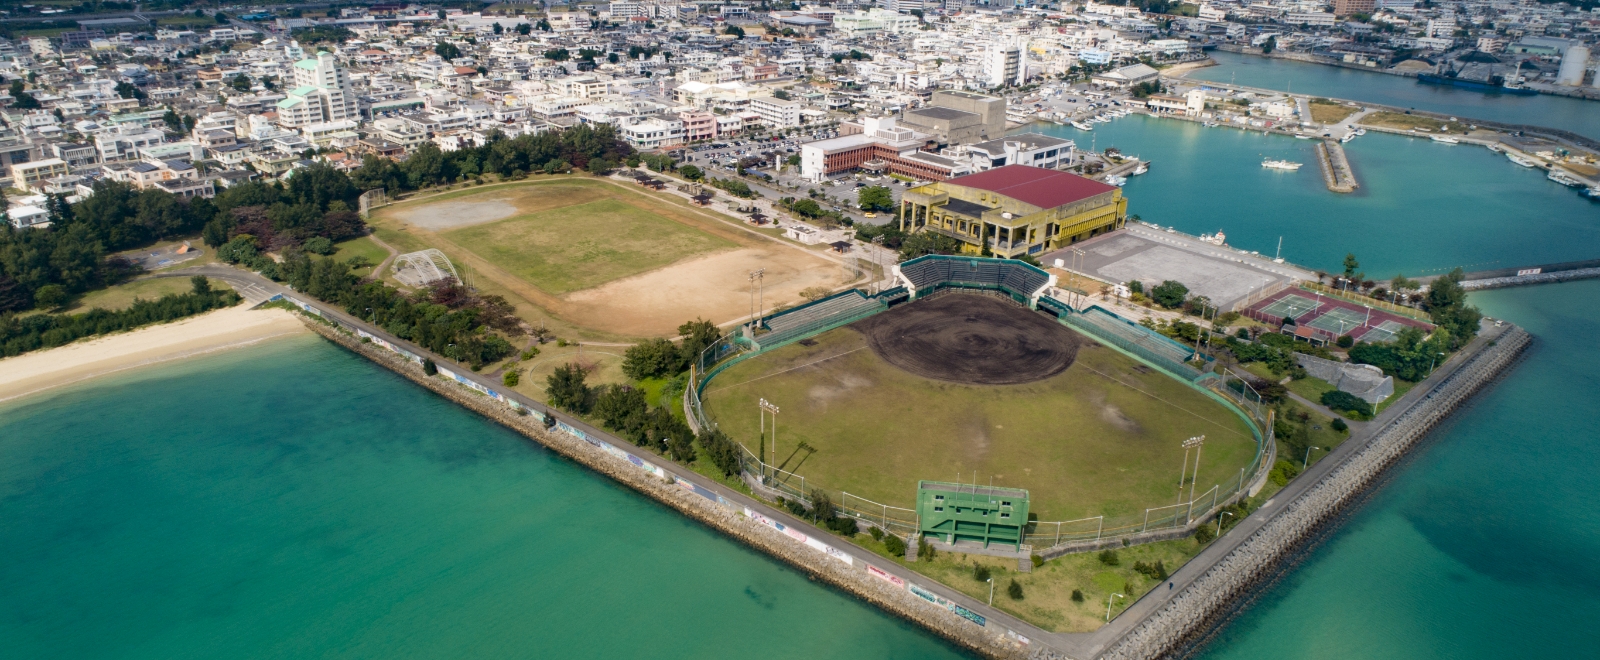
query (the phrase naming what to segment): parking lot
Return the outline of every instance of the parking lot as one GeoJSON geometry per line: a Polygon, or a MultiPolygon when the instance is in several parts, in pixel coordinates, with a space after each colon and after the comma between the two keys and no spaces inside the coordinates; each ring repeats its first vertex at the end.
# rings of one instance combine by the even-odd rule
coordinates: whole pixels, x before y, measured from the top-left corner
{"type": "Polygon", "coordinates": [[[1044,255],[1042,262],[1053,266],[1059,258],[1065,269],[1113,283],[1141,282],[1147,291],[1164,281],[1173,280],[1185,285],[1192,294],[1205,296],[1221,309],[1229,310],[1255,292],[1272,288],[1276,283],[1316,279],[1314,274],[1267,258],[1204,242],[1180,233],[1168,233],[1130,222],[1129,227],[1085,241],[1075,246],[1044,255]]]}

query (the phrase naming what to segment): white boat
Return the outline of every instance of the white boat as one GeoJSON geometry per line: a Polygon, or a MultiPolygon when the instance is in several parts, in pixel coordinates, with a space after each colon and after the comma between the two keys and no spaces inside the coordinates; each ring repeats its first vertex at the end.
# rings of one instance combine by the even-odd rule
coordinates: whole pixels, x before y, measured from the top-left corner
{"type": "Polygon", "coordinates": [[[1552,168],[1546,178],[1561,184],[1572,187],[1577,187],[1586,185],[1582,181],[1560,169],[1552,168]]]}
{"type": "Polygon", "coordinates": [[[1205,127],[1217,127],[1220,125],[1218,122],[1210,121],[1206,121],[1201,124],[1205,127]]]}
{"type": "Polygon", "coordinates": [[[1141,175],[1149,171],[1149,167],[1147,162],[1140,162],[1130,174],[1131,175],[1141,175]]]}
{"type": "Polygon", "coordinates": [[[1094,127],[1081,121],[1072,121],[1071,124],[1074,128],[1084,131],[1092,131],[1094,127]]]}
{"type": "Polygon", "coordinates": [[[1592,201],[1600,201],[1600,187],[1588,187],[1581,193],[1588,197],[1592,201]]]}
{"type": "Polygon", "coordinates": [[[1262,167],[1270,169],[1275,169],[1289,171],[1295,171],[1301,168],[1304,164],[1283,160],[1279,160],[1267,159],[1262,162],[1262,167]]]}
{"type": "Polygon", "coordinates": [[[1107,176],[1104,180],[1105,183],[1118,187],[1121,187],[1127,183],[1128,177],[1112,175],[1113,176],[1107,176]]]}
{"type": "Polygon", "coordinates": [[[1296,134],[1293,136],[1299,139],[1303,139],[1308,140],[1313,138],[1314,136],[1306,134],[1296,134]]]}
{"type": "Polygon", "coordinates": [[[1351,141],[1357,137],[1357,133],[1351,132],[1343,136],[1340,140],[1341,143],[1347,143],[1351,141]]]}
{"type": "Polygon", "coordinates": [[[1459,144],[1460,142],[1459,138],[1439,135],[1431,136],[1431,140],[1438,143],[1449,144],[1459,144]]]}
{"type": "Polygon", "coordinates": [[[1538,167],[1539,163],[1533,159],[1526,156],[1510,152],[1506,152],[1507,159],[1516,164],[1524,167],[1533,168],[1538,167]]]}
{"type": "Polygon", "coordinates": [[[1363,128],[1359,128],[1355,131],[1355,135],[1359,136],[1363,136],[1367,134],[1367,130],[1363,128]]]}

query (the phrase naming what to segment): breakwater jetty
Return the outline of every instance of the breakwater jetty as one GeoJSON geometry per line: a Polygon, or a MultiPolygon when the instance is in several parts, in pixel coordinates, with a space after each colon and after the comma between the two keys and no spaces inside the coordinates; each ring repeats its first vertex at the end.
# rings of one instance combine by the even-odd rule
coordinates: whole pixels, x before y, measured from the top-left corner
{"type": "Polygon", "coordinates": [[[1180,655],[1192,649],[1238,609],[1235,605],[1277,574],[1303,544],[1360,497],[1390,467],[1466,401],[1513,365],[1532,341],[1532,336],[1516,326],[1496,322],[1485,329],[1452,371],[1404,410],[1388,419],[1363,443],[1347,443],[1335,451],[1334,461],[1324,461],[1271,500],[1247,520],[1261,516],[1252,530],[1234,528],[1235,542],[1211,548],[1174,575],[1177,592],[1143,608],[1131,609],[1105,630],[1115,637],[1092,642],[1087,655],[1105,660],[1142,660],[1180,655]],[[1218,550],[1217,556],[1206,557],[1211,550],[1218,550]]]}
{"type": "Polygon", "coordinates": [[[1331,191],[1338,193],[1348,193],[1353,192],[1360,186],[1356,181],[1342,145],[1337,140],[1324,139],[1316,147],[1319,165],[1323,174],[1326,186],[1331,191]]]}

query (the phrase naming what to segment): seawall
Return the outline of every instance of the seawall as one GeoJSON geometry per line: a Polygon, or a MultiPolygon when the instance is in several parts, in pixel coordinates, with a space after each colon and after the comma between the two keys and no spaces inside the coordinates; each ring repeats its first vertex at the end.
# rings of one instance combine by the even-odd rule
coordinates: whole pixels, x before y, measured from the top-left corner
{"type": "Polygon", "coordinates": [[[1181,656],[1236,611],[1238,602],[1249,597],[1251,591],[1273,578],[1304,544],[1359,498],[1398,460],[1461,405],[1513,365],[1530,344],[1533,337],[1516,326],[1507,325],[1485,334],[1483,348],[1426,394],[1425,398],[1393,419],[1366,444],[1288,502],[1269,501],[1257,515],[1270,515],[1265,523],[1159,607],[1112,642],[1097,657],[1106,660],[1138,660],[1181,656]],[[1265,510],[1276,505],[1277,511],[1265,510]]]}
{"type": "Polygon", "coordinates": [[[713,500],[667,473],[665,478],[570,434],[545,428],[538,414],[522,414],[489,397],[443,377],[426,375],[420,365],[325,323],[300,315],[306,326],[326,338],[385,367],[407,379],[488,418],[572,460],[629,487],[751,547],[772,556],[806,573],[812,579],[827,583],[920,626],[964,648],[990,658],[1066,658],[1059,653],[995,626],[980,627],[953,615],[950,610],[895,584],[891,574],[875,575],[864,561],[845,562],[796,542],[795,538],[755,519],[749,506],[723,498],[713,500]]]}

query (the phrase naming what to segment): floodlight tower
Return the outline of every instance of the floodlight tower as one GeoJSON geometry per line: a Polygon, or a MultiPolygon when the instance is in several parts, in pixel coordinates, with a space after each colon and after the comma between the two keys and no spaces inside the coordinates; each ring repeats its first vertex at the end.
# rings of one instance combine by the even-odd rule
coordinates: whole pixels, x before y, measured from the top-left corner
{"type": "Polygon", "coordinates": [[[765,450],[763,446],[765,437],[765,423],[767,415],[770,413],[772,420],[773,439],[772,450],[772,457],[776,459],[776,418],[780,409],[763,398],[761,398],[758,405],[759,407],[758,414],[761,418],[761,442],[758,446],[758,451],[762,454],[761,459],[764,463],[764,456],[765,450]]]}
{"type": "MultiPolygon", "coordinates": [[[[1192,515],[1192,511],[1195,492],[1195,483],[1198,479],[1198,468],[1200,461],[1201,451],[1203,448],[1204,435],[1199,435],[1183,441],[1183,445],[1186,450],[1186,456],[1185,461],[1187,464],[1187,450],[1192,447],[1195,449],[1195,462],[1193,475],[1190,481],[1191,489],[1189,510],[1192,515]]],[[[1179,491],[1181,499],[1181,478],[1179,491]]]]}
{"type": "Polygon", "coordinates": [[[755,327],[760,317],[760,309],[764,301],[760,300],[762,284],[764,277],[765,268],[761,268],[750,272],[748,278],[751,285],[751,291],[752,313],[750,319],[751,336],[753,338],[755,331],[755,327]]]}

